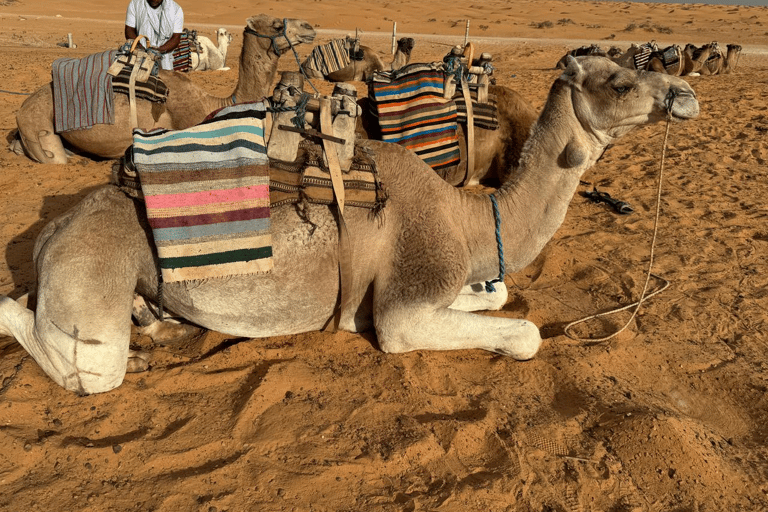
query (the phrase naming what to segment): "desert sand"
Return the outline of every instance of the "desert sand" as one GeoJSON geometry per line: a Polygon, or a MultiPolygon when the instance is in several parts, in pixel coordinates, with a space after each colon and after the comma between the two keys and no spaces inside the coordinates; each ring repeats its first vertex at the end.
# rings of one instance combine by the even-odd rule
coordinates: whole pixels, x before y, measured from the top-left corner
{"type": "MultiPolygon", "coordinates": [[[[670,126],[664,163],[653,273],[670,282],[670,287],[644,303],[627,330],[605,342],[578,342],[564,335],[564,326],[573,320],[632,303],[642,290],[651,250],[665,126],[656,124],[633,132],[616,145],[586,174],[563,226],[531,266],[506,278],[510,299],[498,315],[531,320],[541,328],[544,344],[535,359],[523,363],[479,350],[386,355],[377,348],[375,333],[319,332],[249,341],[210,331],[182,346],[160,346],[136,333],[131,344],[152,352],[151,370],[128,375],[119,389],[83,398],[56,386],[14,339],[0,337],[0,511],[411,511],[704,512],[768,510],[768,210],[764,204],[768,193],[768,8],[611,2],[489,0],[481,4],[398,1],[359,4],[344,0],[225,1],[182,0],[188,27],[212,38],[216,27],[228,27],[235,36],[227,61],[230,71],[191,73],[190,78],[222,97],[234,88],[245,18],[258,13],[305,19],[318,29],[317,44],[359,29],[364,44],[388,55],[394,21],[398,34],[416,37],[412,62],[440,61],[452,45],[463,44],[469,18],[469,39],[494,56],[496,82],[517,90],[539,109],[559,71],[552,68],[565,51],[590,42],[627,48],[631,42],[741,44],[744,49],[734,74],[686,78],[700,96],[700,118],[670,126]],[[630,204],[635,212],[624,216],[581,195],[595,186],[630,204]]],[[[110,0],[1,0],[0,5],[0,132],[6,140],[15,130],[15,113],[28,94],[49,82],[52,61],[62,56],[81,57],[121,45],[125,2],[110,0]],[[77,49],[61,46],[71,32],[77,49]]],[[[44,225],[110,178],[112,163],[79,156],[68,166],[41,165],[6,150],[0,147],[0,246],[0,293],[16,298],[36,287],[31,248],[44,225]]],[[[616,332],[630,316],[625,312],[578,326],[579,336],[597,338],[616,332]]],[[[280,60],[281,70],[298,69],[290,53],[280,60]]],[[[298,47],[302,60],[312,48],[298,47]]]]}

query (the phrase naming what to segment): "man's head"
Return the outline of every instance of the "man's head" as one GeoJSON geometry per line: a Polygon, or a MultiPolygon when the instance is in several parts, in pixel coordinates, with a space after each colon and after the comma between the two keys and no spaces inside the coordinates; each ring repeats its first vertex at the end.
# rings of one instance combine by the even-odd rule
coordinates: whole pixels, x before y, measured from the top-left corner
{"type": "Polygon", "coordinates": [[[146,0],[148,5],[152,8],[155,9],[157,9],[163,2],[163,0],[146,0]]]}

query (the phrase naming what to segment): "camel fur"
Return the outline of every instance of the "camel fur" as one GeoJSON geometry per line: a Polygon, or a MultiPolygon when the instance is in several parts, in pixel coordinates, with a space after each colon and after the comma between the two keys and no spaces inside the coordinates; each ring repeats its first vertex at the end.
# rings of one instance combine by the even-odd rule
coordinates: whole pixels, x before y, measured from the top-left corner
{"type": "MultiPolygon", "coordinates": [[[[240,73],[237,85],[231,95],[224,97],[212,96],[182,73],[160,69],[159,76],[168,86],[169,94],[166,103],[155,103],[137,98],[138,127],[144,130],[160,128],[183,129],[199,123],[212,111],[236,102],[257,101],[271,94],[280,55],[291,48],[303,43],[312,43],[316,31],[304,20],[280,19],[262,14],[248,18],[243,37],[243,46],[240,58],[240,73]]],[[[104,158],[119,158],[132,143],[132,127],[130,121],[128,96],[119,94],[114,97],[114,124],[100,124],[87,129],[55,133],[53,121],[53,86],[49,84],[39,89],[23,102],[17,114],[18,131],[26,155],[39,162],[64,164],[68,162],[62,138],[76,151],[104,158]]]]}
{"type": "MultiPolygon", "coordinates": [[[[387,199],[385,207],[374,216],[366,209],[346,208],[344,217],[349,236],[351,286],[340,314],[339,328],[355,332],[374,328],[381,351],[393,353],[421,350],[483,349],[524,360],[534,357],[542,342],[537,326],[526,320],[474,314],[470,311],[501,308],[508,295],[502,282],[491,295],[481,285],[500,274],[494,211],[490,197],[451,187],[410,151],[397,145],[370,140],[358,142],[374,154],[387,199]]],[[[34,258],[39,277],[35,312],[5,296],[0,296],[0,335],[15,337],[57,384],[81,394],[104,392],[121,385],[126,370],[138,360],[129,350],[134,291],[155,302],[157,290],[156,262],[143,207],[109,184],[97,190],[45,227],[35,243],[34,258]]],[[[698,116],[699,108],[693,89],[682,78],[656,73],[641,73],[620,67],[603,57],[571,58],[565,71],[556,79],[524,149],[519,169],[496,191],[506,272],[518,272],[535,258],[561,225],[581,178],[606,149],[634,127],[668,119],[689,119],[698,116]]],[[[301,211],[289,205],[271,209],[274,269],[269,273],[185,283],[165,283],[165,308],[197,325],[234,336],[260,338],[323,329],[334,315],[339,291],[338,224],[335,207],[311,205],[301,211]]]]}
{"type": "Polygon", "coordinates": [[[219,28],[216,33],[217,45],[214,45],[210,39],[204,36],[197,36],[197,42],[200,47],[200,52],[191,52],[191,71],[217,70],[224,71],[231,69],[225,66],[228,48],[233,39],[231,34],[224,28],[219,28]]]}

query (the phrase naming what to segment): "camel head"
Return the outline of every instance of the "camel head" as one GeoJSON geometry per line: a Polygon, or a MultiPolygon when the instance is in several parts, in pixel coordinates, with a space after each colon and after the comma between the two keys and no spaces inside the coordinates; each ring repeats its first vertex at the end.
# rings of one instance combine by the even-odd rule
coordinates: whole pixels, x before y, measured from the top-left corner
{"type": "Polygon", "coordinates": [[[232,41],[232,36],[228,31],[226,28],[219,28],[216,33],[217,41],[220,45],[222,41],[222,40],[226,40],[229,45],[232,41]]]}
{"type": "Polygon", "coordinates": [[[310,43],[315,40],[316,33],[313,27],[306,21],[295,19],[283,19],[277,18],[264,14],[261,14],[248,18],[244,32],[258,37],[264,41],[262,44],[269,44],[274,52],[279,56],[288,50],[298,45],[305,43],[310,43]]]}
{"type": "Polygon", "coordinates": [[[727,52],[729,53],[734,52],[738,54],[742,51],[742,46],[737,44],[728,44],[727,47],[727,52]]]}
{"type": "Polygon", "coordinates": [[[412,38],[404,38],[399,39],[397,43],[397,49],[403,53],[409,56],[415,46],[415,40],[412,38]]]}
{"type": "Polygon", "coordinates": [[[569,57],[565,71],[553,86],[553,92],[559,87],[569,87],[574,112],[580,123],[596,140],[603,144],[622,136],[636,126],[664,120],[669,116],[674,120],[692,119],[699,115],[699,107],[695,92],[685,80],[668,74],[640,71],[621,67],[604,56],[569,57]]]}

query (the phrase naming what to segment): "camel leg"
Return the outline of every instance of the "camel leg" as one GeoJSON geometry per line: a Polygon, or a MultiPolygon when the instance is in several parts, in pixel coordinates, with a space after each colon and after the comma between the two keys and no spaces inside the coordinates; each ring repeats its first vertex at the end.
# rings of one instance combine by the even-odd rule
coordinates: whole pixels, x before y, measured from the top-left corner
{"type": "Polygon", "coordinates": [[[445,350],[482,349],[509,356],[519,360],[529,360],[537,353],[542,341],[538,328],[530,321],[486,316],[445,308],[434,309],[434,306],[424,305],[413,307],[391,307],[384,311],[378,311],[373,315],[378,339],[381,350],[388,353],[399,353],[417,350],[445,350]]]}
{"type": "Polygon", "coordinates": [[[53,117],[53,97],[51,87],[42,87],[32,95],[24,101],[17,114],[17,122],[19,137],[26,154],[35,161],[42,163],[66,164],[68,159],[61,137],[54,132],[53,117]]]}
{"type": "Polygon", "coordinates": [[[508,296],[508,291],[506,286],[502,283],[494,283],[495,292],[486,292],[484,283],[474,283],[476,284],[467,285],[462,288],[457,298],[449,307],[454,310],[465,311],[499,310],[506,303],[508,296]]]}
{"type": "Polygon", "coordinates": [[[162,344],[174,343],[201,332],[202,328],[188,323],[184,323],[172,318],[168,318],[161,322],[155,312],[149,305],[146,299],[142,295],[134,294],[133,309],[132,315],[139,326],[139,331],[142,335],[149,336],[154,342],[162,344]]]}

